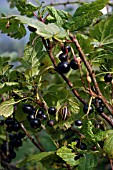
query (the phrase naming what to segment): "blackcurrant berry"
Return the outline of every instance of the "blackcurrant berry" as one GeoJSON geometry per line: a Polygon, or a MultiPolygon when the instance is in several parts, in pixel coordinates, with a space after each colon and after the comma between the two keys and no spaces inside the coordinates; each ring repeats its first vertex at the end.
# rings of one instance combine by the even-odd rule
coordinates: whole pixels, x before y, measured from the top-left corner
{"type": "Polygon", "coordinates": [[[78,64],[73,58],[70,62],[70,66],[73,70],[77,70],[79,67],[78,68],[78,64]]]}
{"type": "Polygon", "coordinates": [[[54,106],[50,106],[52,107],[49,107],[48,112],[50,115],[55,115],[57,110],[56,109],[54,106]]]}
{"type": "Polygon", "coordinates": [[[9,134],[9,139],[12,140],[17,136],[14,134],[9,134]]]}
{"type": "Polygon", "coordinates": [[[23,112],[28,114],[32,113],[34,109],[32,105],[28,104],[24,104],[23,107],[23,112]]]}
{"type": "Polygon", "coordinates": [[[63,74],[65,74],[69,72],[70,68],[70,64],[68,62],[62,61],[64,62],[60,62],[57,67],[58,71],[63,74]]]}
{"type": "Polygon", "coordinates": [[[13,125],[9,125],[6,127],[6,131],[10,133],[13,131],[13,125]]]}
{"type": "Polygon", "coordinates": [[[18,147],[22,146],[22,140],[17,138],[12,139],[9,143],[9,145],[11,145],[13,147],[18,147]]]}
{"type": "Polygon", "coordinates": [[[104,77],[105,82],[111,82],[112,81],[112,77],[110,73],[107,73],[104,77]]]}
{"type": "Polygon", "coordinates": [[[75,138],[71,141],[74,142],[76,142],[76,147],[79,148],[80,146],[80,139],[79,138],[75,138]]]}
{"type": "Polygon", "coordinates": [[[101,106],[97,108],[96,109],[98,113],[103,113],[104,112],[104,108],[105,107],[101,106]]]}
{"type": "Polygon", "coordinates": [[[8,156],[10,159],[14,159],[16,157],[16,153],[13,151],[11,152],[10,152],[8,156]]]}
{"type": "Polygon", "coordinates": [[[24,138],[26,134],[22,132],[18,132],[16,135],[18,139],[20,139],[24,138]]]}
{"type": "Polygon", "coordinates": [[[82,126],[82,121],[80,120],[76,120],[75,123],[76,126],[82,126]]]}
{"type": "Polygon", "coordinates": [[[0,126],[3,126],[4,124],[4,120],[0,120],[0,126]]]}
{"type": "Polygon", "coordinates": [[[37,113],[36,117],[39,118],[41,118],[44,113],[44,110],[40,108],[37,113]]]}
{"type": "Polygon", "coordinates": [[[62,61],[67,61],[68,55],[64,53],[61,53],[59,56],[59,60],[62,61]]]}
{"type": "Polygon", "coordinates": [[[88,111],[89,108],[89,113],[90,115],[93,111],[93,108],[90,104],[90,108],[86,103],[83,108],[83,112],[86,114],[88,111]]]}
{"type": "Polygon", "coordinates": [[[54,120],[48,120],[47,123],[48,126],[53,127],[54,125],[54,120]]]}
{"type": "Polygon", "coordinates": [[[29,31],[34,32],[37,30],[37,29],[31,26],[28,26],[29,31]]]}
{"type": "Polygon", "coordinates": [[[29,114],[27,117],[27,119],[30,123],[31,120],[35,119],[35,117],[34,113],[29,114]]]}
{"type": "Polygon", "coordinates": [[[81,150],[86,150],[87,148],[86,144],[81,142],[80,147],[81,150]]]}
{"type": "Polygon", "coordinates": [[[94,104],[99,106],[103,105],[103,101],[99,98],[95,98],[94,104]]]}
{"type": "Polygon", "coordinates": [[[7,119],[6,117],[5,124],[8,125],[13,125],[14,121],[14,119],[10,117],[8,117],[7,119]]]}
{"type": "Polygon", "coordinates": [[[83,154],[79,154],[75,156],[74,159],[75,160],[77,160],[81,158],[82,156],[83,158],[83,154]]]}
{"type": "Polygon", "coordinates": [[[18,132],[20,128],[20,124],[17,122],[16,121],[13,125],[13,131],[17,132],[17,130],[18,132]]]}
{"type": "Polygon", "coordinates": [[[30,121],[30,126],[35,129],[39,128],[41,125],[41,121],[37,118],[34,119],[30,121]]]}
{"type": "Polygon", "coordinates": [[[64,46],[63,45],[62,50],[64,53],[69,53],[71,51],[71,47],[69,46],[64,46]]]}

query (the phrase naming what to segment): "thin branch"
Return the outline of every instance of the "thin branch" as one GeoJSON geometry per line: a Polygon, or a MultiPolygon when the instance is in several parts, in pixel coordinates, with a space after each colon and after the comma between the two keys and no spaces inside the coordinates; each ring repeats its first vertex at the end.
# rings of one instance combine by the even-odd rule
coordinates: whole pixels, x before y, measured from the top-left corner
{"type": "Polygon", "coordinates": [[[75,4],[78,4],[83,5],[84,3],[85,2],[80,2],[80,0],[76,1],[69,1],[67,0],[66,2],[52,3],[44,5],[43,8],[45,8],[47,6],[58,6],[63,5],[64,6],[73,4],[71,5],[75,4]]]}
{"type": "Polygon", "coordinates": [[[99,88],[98,84],[96,80],[94,70],[93,72],[92,68],[87,60],[85,55],[78,41],[75,36],[74,36],[71,34],[69,35],[71,40],[72,40],[76,47],[79,53],[80,57],[84,63],[84,64],[86,67],[89,73],[89,75],[91,78],[93,83],[96,90],[96,92],[99,98],[102,99],[102,100],[106,107],[110,112],[113,116],[113,110],[112,105],[109,104],[102,94],[99,88]]]}
{"type": "Polygon", "coordinates": [[[42,152],[46,151],[44,149],[39,143],[35,142],[34,138],[31,137],[31,136],[26,129],[22,123],[20,123],[20,125],[22,129],[28,137],[33,144],[42,152]]]}
{"type": "Polygon", "coordinates": [[[113,126],[113,120],[103,112],[104,113],[101,113],[102,118],[104,118],[111,126],[112,128],[113,126]]]}

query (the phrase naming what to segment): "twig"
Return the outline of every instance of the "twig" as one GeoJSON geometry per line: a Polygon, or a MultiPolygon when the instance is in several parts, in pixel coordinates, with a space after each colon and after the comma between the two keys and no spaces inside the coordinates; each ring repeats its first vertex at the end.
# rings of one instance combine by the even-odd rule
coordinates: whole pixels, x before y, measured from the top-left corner
{"type": "Polygon", "coordinates": [[[28,137],[33,144],[42,152],[46,151],[44,149],[39,143],[35,142],[35,141],[28,132],[22,123],[20,123],[20,125],[22,129],[28,137]]]}
{"type": "Polygon", "coordinates": [[[98,98],[102,99],[102,100],[106,107],[110,112],[113,116],[113,110],[112,105],[109,104],[102,94],[99,88],[98,84],[96,80],[94,70],[93,72],[92,68],[87,60],[85,55],[78,41],[75,36],[74,36],[71,34],[69,35],[71,40],[72,40],[76,47],[79,53],[80,57],[84,63],[89,73],[89,75],[91,78],[93,83],[96,90],[96,92],[98,96],[98,98]]]}
{"type": "Polygon", "coordinates": [[[104,113],[101,113],[102,118],[104,118],[113,128],[113,120],[103,112],[104,113]]]}
{"type": "Polygon", "coordinates": [[[70,1],[57,3],[52,3],[44,5],[43,8],[45,8],[47,6],[56,6],[63,5],[64,6],[74,4],[78,4],[83,5],[84,3],[85,2],[80,2],[79,0],[77,1],[70,1]]]}

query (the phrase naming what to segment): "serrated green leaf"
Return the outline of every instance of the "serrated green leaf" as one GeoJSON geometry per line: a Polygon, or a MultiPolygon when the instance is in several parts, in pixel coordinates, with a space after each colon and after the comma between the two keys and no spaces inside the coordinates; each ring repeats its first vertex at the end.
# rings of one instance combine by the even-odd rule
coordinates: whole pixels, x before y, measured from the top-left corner
{"type": "Polygon", "coordinates": [[[101,10],[108,2],[108,0],[98,0],[89,4],[85,4],[78,8],[75,12],[72,18],[69,19],[67,23],[66,22],[64,27],[72,31],[74,31],[90,25],[93,21],[96,18],[101,15],[102,15],[100,11],[98,10],[101,10]]]}
{"type": "Polygon", "coordinates": [[[78,166],[78,170],[95,170],[96,167],[98,162],[98,156],[95,154],[84,154],[86,155],[82,158],[81,158],[78,166]]]}
{"type": "Polygon", "coordinates": [[[78,164],[78,162],[74,160],[75,154],[76,153],[72,153],[72,149],[66,148],[68,147],[64,146],[62,147],[57,150],[57,155],[63,159],[63,160],[69,164],[69,165],[74,166],[78,164]]]}
{"type": "Polygon", "coordinates": [[[68,37],[68,35],[66,31],[61,27],[60,27],[55,24],[54,23],[50,24],[47,25],[40,21],[35,19],[26,17],[27,16],[21,16],[18,15],[14,16],[4,17],[0,19],[0,31],[1,29],[4,33],[8,33],[11,36],[15,38],[21,38],[26,35],[25,34],[24,30],[21,31],[21,29],[20,25],[22,24],[26,24],[37,29],[36,32],[39,35],[45,38],[45,39],[49,39],[53,37],[61,39],[68,37]],[[6,28],[7,22],[10,20],[11,25],[10,25],[8,29],[6,28]],[[20,21],[21,23],[21,24],[19,23],[20,21]],[[19,29],[19,33],[18,31],[19,29]],[[24,31],[24,35],[23,33],[24,31]]]}
{"type": "Polygon", "coordinates": [[[99,131],[99,132],[95,134],[95,140],[98,141],[102,141],[106,138],[105,137],[106,132],[104,131],[99,131]]]}
{"type": "Polygon", "coordinates": [[[18,21],[13,19],[13,18],[2,17],[1,19],[0,17],[0,29],[2,33],[6,33],[11,37],[15,38],[20,39],[26,35],[26,31],[24,25],[18,21]]]}
{"type": "Polygon", "coordinates": [[[107,20],[103,20],[94,26],[94,28],[90,30],[90,34],[92,37],[92,38],[96,39],[99,43],[99,45],[104,46],[105,50],[106,49],[112,50],[113,48],[113,22],[112,15],[111,17],[106,19],[107,20]]]}
{"type": "Polygon", "coordinates": [[[50,152],[42,152],[37,154],[31,155],[27,158],[23,160],[23,161],[18,164],[18,167],[20,167],[24,165],[25,163],[29,162],[34,161],[38,162],[47,157],[55,153],[54,152],[54,151],[50,152]]]}
{"type": "Polygon", "coordinates": [[[80,16],[85,14],[83,13],[86,13],[90,11],[94,11],[94,10],[98,11],[105,7],[105,5],[110,1],[108,0],[97,0],[93,2],[88,4],[89,3],[85,3],[85,4],[81,6],[75,11],[74,16],[80,16]]]}
{"type": "Polygon", "coordinates": [[[0,104],[0,113],[1,117],[2,115],[6,117],[10,116],[13,112],[14,108],[13,104],[14,106],[14,102],[15,104],[13,97],[12,99],[5,101],[0,104]]]}

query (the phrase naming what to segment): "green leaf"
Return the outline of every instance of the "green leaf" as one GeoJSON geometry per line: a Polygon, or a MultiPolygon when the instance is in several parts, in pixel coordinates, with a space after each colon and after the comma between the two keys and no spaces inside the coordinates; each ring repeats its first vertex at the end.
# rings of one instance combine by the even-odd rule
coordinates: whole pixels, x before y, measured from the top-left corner
{"type": "Polygon", "coordinates": [[[94,26],[94,28],[90,30],[90,33],[91,37],[97,40],[98,43],[99,41],[99,44],[97,45],[102,46],[106,49],[113,50],[113,21],[112,16],[110,17],[105,20],[103,20],[94,26]]]}
{"type": "Polygon", "coordinates": [[[29,162],[34,161],[38,162],[49,156],[54,154],[54,151],[50,152],[42,152],[37,154],[31,155],[27,158],[23,160],[23,161],[18,164],[18,167],[20,167],[24,165],[25,163],[29,162]]]}
{"type": "Polygon", "coordinates": [[[14,104],[15,103],[13,97],[12,99],[5,101],[0,104],[0,113],[1,117],[2,115],[6,117],[10,116],[13,112],[14,108],[13,106],[14,104]]]}
{"type": "Polygon", "coordinates": [[[62,10],[58,10],[56,9],[52,6],[47,6],[47,9],[52,18],[54,18],[54,20],[57,25],[62,26],[64,22],[64,20],[65,20],[69,19],[70,15],[69,13],[62,10]]]}
{"type": "Polygon", "coordinates": [[[4,17],[0,19],[0,28],[4,33],[8,33],[11,36],[15,38],[21,38],[26,35],[25,34],[24,29],[22,31],[20,27],[22,23],[23,24],[26,24],[37,29],[36,33],[41,36],[47,39],[49,39],[53,37],[56,38],[62,39],[68,37],[68,35],[66,31],[61,27],[60,27],[55,24],[54,23],[50,24],[47,25],[40,21],[35,19],[26,17],[27,16],[21,16],[18,15],[14,16],[4,17]],[[11,24],[8,29],[6,27],[8,20],[11,24]],[[21,24],[19,23],[20,21],[21,23],[21,24]]]}
{"type": "Polygon", "coordinates": [[[72,166],[74,166],[78,164],[78,162],[74,160],[75,154],[76,153],[72,153],[72,149],[70,149],[65,146],[62,147],[57,150],[57,155],[62,158],[65,162],[72,166]]]}
{"type": "Polygon", "coordinates": [[[26,1],[27,0],[20,0],[22,1],[18,0],[15,6],[17,7],[18,11],[20,11],[21,15],[25,15],[31,17],[35,15],[32,13],[38,9],[38,7],[33,5],[33,4],[29,2],[28,4],[26,1]]]}
{"type": "Polygon", "coordinates": [[[86,155],[82,158],[81,158],[78,166],[78,170],[95,170],[96,167],[98,162],[98,156],[95,154],[84,154],[86,155]]]}
{"type": "Polygon", "coordinates": [[[105,137],[103,149],[105,153],[108,157],[112,159],[113,157],[113,130],[108,130],[105,135],[105,137]]]}
{"type": "Polygon", "coordinates": [[[20,39],[26,35],[26,31],[24,25],[18,21],[13,19],[13,18],[2,17],[1,19],[0,17],[0,29],[2,33],[7,33],[8,35],[8,36],[12,37],[16,39],[16,38],[19,39],[20,39]]]}
{"type": "Polygon", "coordinates": [[[98,10],[101,10],[108,2],[108,0],[98,0],[89,4],[85,4],[78,8],[75,12],[72,18],[67,21],[69,22],[65,23],[65,28],[70,29],[68,30],[74,31],[90,25],[93,21],[96,18],[101,15],[102,15],[100,11],[98,10]]]}

